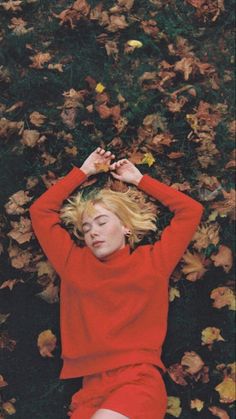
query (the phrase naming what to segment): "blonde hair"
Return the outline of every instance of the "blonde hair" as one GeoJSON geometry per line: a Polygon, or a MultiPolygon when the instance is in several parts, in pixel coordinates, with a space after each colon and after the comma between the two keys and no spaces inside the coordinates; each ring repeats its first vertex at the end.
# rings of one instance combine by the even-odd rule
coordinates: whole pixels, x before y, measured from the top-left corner
{"type": "Polygon", "coordinates": [[[96,212],[93,204],[100,204],[108,210],[112,212],[119,218],[123,225],[127,227],[131,232],[128,238],[128,241],[131,247],[136,243],[140,241],[148,231],[156,231],[157,207],[152,203],[147,201],[141,191],[133,190],[129,187],[126,192],[117,192],[110,189],[96,189],[91,192],[84,199],[83,195],[83,191],[67,199],[69,203],[63,206],[60,210],[60,217],[66,226],[72,225],[74,234],[79,240],[84,240],[82,229],[82,220],[84,213],[91,215],[96,212]]]}

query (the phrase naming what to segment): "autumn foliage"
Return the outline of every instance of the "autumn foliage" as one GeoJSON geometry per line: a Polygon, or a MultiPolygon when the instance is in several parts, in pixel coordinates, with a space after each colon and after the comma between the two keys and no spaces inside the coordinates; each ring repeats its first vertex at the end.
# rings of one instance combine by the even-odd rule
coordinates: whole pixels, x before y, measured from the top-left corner
{"type": "MultiPolygon", "coordinates": [[[[0,419],[66,419],[71,394],[82,384],[80,379],[59,381],[58,376],[61,368],[59,318],[60,281],[33,234],[28,209],[32,202],[75,165],[79,166],[98,145],[112,151],[118,159],[127,157],[142,171],[191,196],[203,204],[205,209],[202,221],[183,257],[170,278],[168,331],[163,349],[163,360],[168,369],[164,377],[168,394],[167,418],[234,418],[233,405],[235,401],[235,374],[233,325],[235,308],[234,268],[235,170],[235,139],[233,58],[233,0],[143,0],[73,1],[7,0],[0,2],[1,21],[0,38],[1,45],[0,62],[0,196],[1,202],[0,225],[0,261],[1,267],[0,290],[0,419]]],[[[111,177],[105,166],[102,174],[85,182],[81,187],[90,190],[95,184],[121,191],[128,187],[111,177]]],[[[158,231],[143,240],[143,244],[157,241],[172,215],[156,201],[158,216],[158,231]]]]}

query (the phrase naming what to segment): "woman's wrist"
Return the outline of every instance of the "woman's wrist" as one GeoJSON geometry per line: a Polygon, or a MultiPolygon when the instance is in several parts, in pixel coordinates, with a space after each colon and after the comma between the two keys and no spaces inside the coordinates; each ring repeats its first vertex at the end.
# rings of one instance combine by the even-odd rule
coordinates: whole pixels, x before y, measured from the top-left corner
{"type": "Polygon", "coordinates": [[[138,175],[132,183],[136,186],[138,186],[138,185],[140,182],[143,176],[143,174],[139,174],[141,175],[138,175]]]}
{"type": "Polygon", "coordinates": [[[88,178],[91,174],[88,168],[85,168],[87,167],[82,165],[80,168],[80,170],[81,170],[85,173],[88,178]]]}

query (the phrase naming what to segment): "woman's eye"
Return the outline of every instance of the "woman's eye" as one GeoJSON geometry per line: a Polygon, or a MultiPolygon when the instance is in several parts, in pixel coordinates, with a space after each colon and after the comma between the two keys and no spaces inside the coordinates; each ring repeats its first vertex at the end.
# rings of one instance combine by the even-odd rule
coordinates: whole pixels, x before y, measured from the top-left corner
{"type": "Polygon", "coordinates": [[[103,223],[99,223],[99,225],[103,225],[107,223],[104,222],[103,223]]]}

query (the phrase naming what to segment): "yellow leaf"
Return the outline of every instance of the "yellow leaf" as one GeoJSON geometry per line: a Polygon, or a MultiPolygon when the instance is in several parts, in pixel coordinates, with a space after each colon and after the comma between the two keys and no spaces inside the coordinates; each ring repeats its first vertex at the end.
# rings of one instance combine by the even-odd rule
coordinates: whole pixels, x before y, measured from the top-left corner
{"type": "Polygon", "coordinates": [[[204,405],[204,402],[202,400],[198,399],[193,399],[195,400],[191,400],[191,405],[190,403],[191,409],[195,409],[199,412],[203,409],[204,405]]]}
{"type": "Polygon", "coordinates": [[[172,396],[168,396],[168,400],[167,409],[166,413],[167,413],[175,417],[179,417],[182,411],[182,409],[180,405],[180,399],[177,397],[172,396]]]}
{"type": "Polygon", "coordinates": [[[95,88],[95,90],[97,93],[101,93],[105,90],[105,86],[101,83],[98,83],[95,88]]]}
{"type": "Polygon", "coordinates": [[[56,345],[57,338],[56,337],[52,332],[50,329],[49,329],[42,332],[38,335],[37,344],[38,345],[41,356],[46,357],[53,357],[52,353],[51,352],[55,349],[56,345]]]}
{"type": "Polygon", "coordinates": [[[180,291],[177,288],[171,287],[169,291],[169,300],[170,302],[174,301],[174,300],[177,296],[179,299],[180,295],[180,291]]]}
{"type": "Polygon", "coordinates": [[[215,390],[219,393],[220,397],[220,402],[223,403],[232,403],[236,400],[235,393],[235,383],[233,379],[229,377],[226,377],[222,382],[215,387],[215,390]]]}
{"type": "Polygon", "coordinates": [[[220,334],[220,329],[219,329],[215,327],[208,327],[202,330],[202,335],[201,339],[202,341],[202,345],[212,344],[213,342],[218,341],[225,341],[225,340],[220,334]]]}
{"type": "Polygon", "coordinates": [[[145,153],[141,163],[144,164],[148,164],[149,167],[152,166],[152,165],[155,161],[155,159],[152,154],[153,153],[145,153]]]}
{"type": "Polygon", "coordinates": [[[137,40],[131,40],[127,41],[127,44],[130,46],[134,48],[139,48],[143,46],[142,42],[141,42],[137,40]]]}

